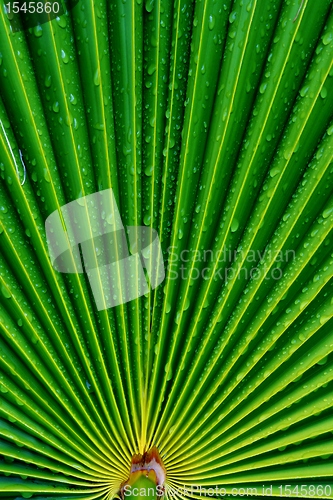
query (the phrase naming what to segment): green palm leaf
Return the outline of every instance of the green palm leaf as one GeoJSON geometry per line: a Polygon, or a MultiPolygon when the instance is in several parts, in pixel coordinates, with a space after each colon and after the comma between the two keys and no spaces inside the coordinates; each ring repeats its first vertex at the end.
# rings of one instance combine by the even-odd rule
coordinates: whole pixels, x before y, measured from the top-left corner
{"type": "MultiPolygon", "coordinates": [[[[0,383],[0,499],[105,499],[141,496],[153,499],[161,493],[168,499],[198,498],[202,496],[333,498],[333,331],[333,1],[187,0],[80,0],[75,6],[62,2],[65,14],[18,32],[7,4],[0,3],[0,383]],[[139,243],[141,225],[149,229],[151,248],[156,230],[163,254],[144,250],[129,273],[134,298],[109,307],[103,263],[115,259],[115,286],[123,298],[128,291],[123,275],[121,234],[115,230],[114,251],[95,237],[97,223],[85,204],[88,196],[113,191],[112,213],[119,209],[122,221],[139,243]],[[85,212],[87,243],[104,307],[97,306],[87,266],[81,273],[73,250],[68,257],[76,272],[59,272],[53,262],[45,222],[51,213],[57,213],[68,240],[70,231],[63,207],[74,200],[85,212]],[[153,287],[152,269],[165,266],[164,283],[153,287]],[[151,289],[141,294],[141,263],[151,289]]],[[[138,254],[128,229],[129,259],[138,254]]]]}

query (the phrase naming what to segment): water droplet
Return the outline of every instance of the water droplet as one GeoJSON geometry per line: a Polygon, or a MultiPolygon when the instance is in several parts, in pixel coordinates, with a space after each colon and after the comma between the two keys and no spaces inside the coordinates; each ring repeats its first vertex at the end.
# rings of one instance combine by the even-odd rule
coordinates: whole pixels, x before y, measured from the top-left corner
{"type": "Polygon", "coordinates": [[[100,84],[100,78],[99,67],[95,72],[93,80],[93,82],[95,86],[99,86],[100,84]]]}
{"type": "Polygon", "coordinates": [[[329,316],[321,315],[319,321],[321,325],[323,325],[331,319],[331,316],[329,316]]]}
{"type": "Polygon", "coordinates": [[[237,219],[233,219],[232,223],[230,228],[231,232],[236,232],[238,230],[239,226],[239,221],[237,219]]]}
{"type": "Polygon", "coordinates": [[[323,36],[323,40],[322,40],[324,45],[328,45],[329,43],[333,41],[333,33],[329,32],[327,33],[323,36]]]}
{"type": "Polygon", "coordinates": [[[229,17],[229,21],[231,24],[235,21],[237,16],[237,13],[238,12],[235,11],[231,12],[231,13],[229,17]]]}
{"type": "Polygon", "coordinates": [[[105,127],[104,124],[105,123],[95,123],[94,125],[93,123],[93,128],[100,131],[103,131],[105,127]]]}
{"type": "Polygon", "coordinates": [[[63,15],[60,17],[56,17],[56,21],[58,25],[62,28],[65,28],[67,24],[66,19],[67,18],[63,15]]]}
{"type": "Polygon", "coordinates": [[[280,171],[278,167],[276,167],[270,170],[270,176],[273,177],[274,177],[279,174],[280,171]]]}
{"type": "Polygon", "coordinates": [[[145,7],[148,13],[152,12],[152,11],[154,7],[155,0],[146,0],[145,7]]]}
{"type": "Polygon", "coordinates": [[[27,492],[22,492],[21,494],[24,499],[30,499],[33,495],[33,493],[27,492]]]}
{"type": "Polygon", "coordinates": [[[148,177],[152,176],[153,172],[154,169],[152,165],[150,166],[145,168],[144,173],[145,171],[145,175],[149,176],[148,177]]]}
{"type": "Polygon", "coordinates": [[[265,94],[264,93],[267,87],[267,83],[263,83],[263,85],[262,83],[259,90],[261,94],[265,94]]]}
{"type": "Polygon", "coordinates": [[[66,64],[70,61],[69,60],[68,54],[66,54],[66,53],[62,48],[61,50],[61,57],[65,65],[66,64]]]}
{"type": "Polygon", "coordinates": [[[209,20],[208,25],[210,30],[213,30],[214,29],[216,20],[214,15],[210,15],[209,18],[209,20]]]}
{"type": "Polygon", "coordinates": [[[333,208],[327,208],[329,209],[325,209],[322,215],[324,219],[328,218],[333,212],[333,208]]]}
{"type": "Polygon", "coordinates": [[[60,108],[60,106],[58,101],[56,101],[55,103],[54,101],[52,108],[55,113],[58,113],[60,108]]]}
{"type": "Polygon", "coordinates": [[[45,181],[49,183],[51,180],[49,170],[45,168],[44,171],[44,177],[45,181]]]}
{"type": "Polygon", "coordinates": [[[287,149],[284,151],[284,155],[283,155],[286,160],[289,160],[291,157],[293,153],[293,149],[287,149]]]}
{"type": "Polygon", "coordinates": [[[106,218],[107,225],[108,224],[110,225],[114,224],[114,220],[113,213],[110,213],[106,218]]]}
{"type": "Polygon", "coordinates": [[[307,94],[309,90],[309,86],[307,85],[308,86],[304,86],[300,91],[300,93],[301,97],[305,97],[306,93],[307,94]]]}
{"type": "Polygon", "coordinates": [[[71,103],[71,104],[75,105],[77,104],[77,100],[75,96],[72,94],[71,93],[69,99],[71,103]]]}
{"type": "Polygon", "coordinates": [[[125,144],[123,147],[123,152],[124,156],[127,156],[132,153],[130,152],[132,151],[129,145],[127,148],[125,144]]]}
{"type": "Polygon", "coordinates": [[[33,32],[36,37],[41,37],[43,34],[43,30],[41,25],[36,25],[38,26],[34,27],[33,32]]]}
{"type": "Polygon", "coordinates": [[[190,304],[190,301],[188,297],[187,297],[185,301],[185,303],[183,307],[183,311],[185,311],[189,308],[190,304]]]}
{"type": "Polygon", "coordinates": [[[144,248],[141,252],[142,256],[146,259],[149,259],[151,255],[151,248],[149,247],[144,248]]]}
{"type": "Polygon", "coordinates": [[[0,388],[1,393],[7,393],[8,391],[8,390],[5,386],[4,387],[1,383],[0,388]]]}
{"type": "MultiPolygon", "coordinates": [[[[72,117],[71,113],[68,113],[66,116],[65,122],[67,126],[71,126],[73,123],[73,115],[72,117]]],[[[79,146],[78,147],[79,149],[79,146]]]]}
{"type": "Polygon", "coordinates": [[[51,85],[52,79],[51,75],[47,75],[45,78],[44,83],[47,88],[49,88],[51,85]]]}
{"type": "Polygon", "coordinates": [[[3,295],[6,299],[10,299],[12,295],[10,291],[7,287],[7,286],[3,284],[1,287],[1,291],[3,295]]]}
{"type": "Polygon", "coordinates": [[[146,226],[149,226],[151,221],[151,216],[149,213],[145,215],[143,221],[146,226]]]}
{"type": "Polygon", "coordinates": [[[86,204],[86,200],[84,196],[83,195],[82,191],[80,191],[80,192],[76,198],[76,202],[81,206],[84,207],[86,204]]]}
{"type": "Polygon", "coordinates": [[[156,70],[156,66],[155,64],[151,64],[148,68],[148,75],[150,75],[150,76],[154,74],[156,70]]]}

